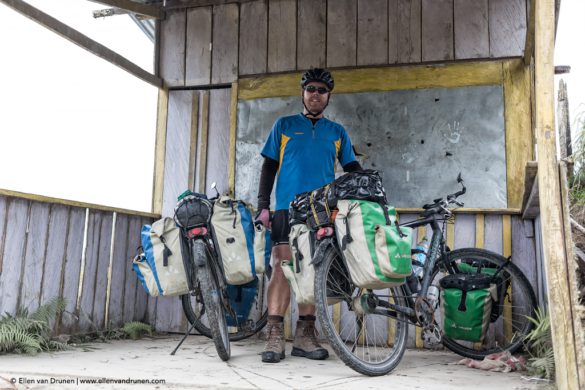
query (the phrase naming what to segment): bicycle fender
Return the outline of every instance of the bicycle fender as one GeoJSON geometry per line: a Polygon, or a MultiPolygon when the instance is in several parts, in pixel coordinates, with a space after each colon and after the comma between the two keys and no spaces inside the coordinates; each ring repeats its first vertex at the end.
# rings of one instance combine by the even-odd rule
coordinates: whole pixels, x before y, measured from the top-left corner
{"type": "Polygon", "coordinates": [[[330,238],[325,238],[319,242],[318,243],[315,249],[312,261],[310,262],[315,266],[317,266],[322,262],[324,254],[327,248],[332,245],[332,239],[330,238]]]}

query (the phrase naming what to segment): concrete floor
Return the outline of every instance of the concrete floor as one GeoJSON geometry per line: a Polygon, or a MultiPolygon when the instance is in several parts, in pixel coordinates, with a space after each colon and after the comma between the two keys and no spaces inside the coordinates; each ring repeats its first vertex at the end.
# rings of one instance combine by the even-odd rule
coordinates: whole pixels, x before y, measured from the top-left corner
{"type": "Polygon", "coordinates": [[[55,353],[44,353],[36,356],[16,355],[0,355],[0,389],[240,389],[422,389],[517,389],[546,389],[547,385],[522,378],[526,373],[494,373],[469,368],[454,364],[462,358],[446,351],[430,351],[408,350],[399,366],[389,375],[381,377],[368,377],[360,375],[347,367],[332,353],[330,359],[323,361],[314,361],[290,356],[291,344],[287,343],[287,358],[279,364],[264,364],[258,355],[263,347],[263,342],[255,339],[232,343],[232,357],[227,363],[219,360],[212,341],[201,336],[190,336],[174,357],[170,355],[181,336],[169,335],[135,341],[125,340],[91,344],[74,350],[55,353]],[[164,380],[159,384],[114,383],[82,384],[84,379],[97,380],[129,379],[134,380],[164,380]]]}

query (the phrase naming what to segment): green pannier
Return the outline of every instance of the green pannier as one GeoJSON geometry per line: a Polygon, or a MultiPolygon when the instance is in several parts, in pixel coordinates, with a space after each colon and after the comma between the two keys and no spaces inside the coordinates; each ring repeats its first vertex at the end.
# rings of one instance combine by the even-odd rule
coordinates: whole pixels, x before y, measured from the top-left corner
{"type": "Polygon", "coordinates": [[[502,314],[504,305],[503,304],[509,283],[502,277],[501,270],[494,266],[495,264],[486,262],[478,259],[472,260],[465,260],[458,265],[459,271],[465,273],[480,273],[492,276],[492,283],[497,284],[497,298],[495,301],[500,303],[492,305],[492,309],[490,318],[491,322],[495,322],[502,314]]]}
{"type": "Polygon", "coordinates": [[[460,274],[448,275],[440,280],[441,292],[441,308],[444,336],[454,339],[475,342],[482,342],[486,334],[489,325],[493,301],[497,300],[496,286],[492,281],[492,276],[481,273],[474,274],[460,274]]]}
{"type": "Polygon", "coordinates": [[[379,203],[362,200],[338,200],[338,212],[335,219],[335,227],[337,238],[347,265],[352,281],[356,286],[364,288],[379,289],[400,285],[405,282],[405,277],[412,273],[411,249],[412,228],[398,227],[395,208],[387,205],[385,211],[379,203]]]}

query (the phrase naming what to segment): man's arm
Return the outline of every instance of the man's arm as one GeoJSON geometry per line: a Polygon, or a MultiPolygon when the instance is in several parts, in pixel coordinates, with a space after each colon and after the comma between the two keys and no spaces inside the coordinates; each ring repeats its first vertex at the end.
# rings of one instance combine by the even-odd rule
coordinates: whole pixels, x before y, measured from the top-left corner
{"type": "Polygon", "coordinates": [[[260,178],[258,194],[258,205],[257,207],[259,211],[263,209],[270,209],[270,197],[273,187],[276,175],[278,168],[278,162],[268,157],[265,156],[261,171],[260,178]]]}
{"type": "Polygon", "coordinates": [[[352,161],[343,166],[343,167],[344,172],[352,172],[359,171],[363,170],[363,169],[360,164],[357,160],[353,160],[355,161],[352,161]]]}

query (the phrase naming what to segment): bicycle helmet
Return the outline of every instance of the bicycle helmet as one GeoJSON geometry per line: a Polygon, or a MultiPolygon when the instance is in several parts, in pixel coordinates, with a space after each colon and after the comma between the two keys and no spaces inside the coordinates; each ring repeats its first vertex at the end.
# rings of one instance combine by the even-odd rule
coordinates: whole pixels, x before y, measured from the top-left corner
{"type": "Polygon", "coordinates": [[[322,82],[328,87],[330,91],[334,89],[334,80],[331,74],[328,70],[321,68],[314,68],[306,71],[302,76],[301,83],[301,87],[304,88],[310,82],[322,82]]]}

